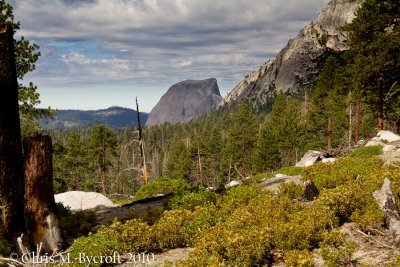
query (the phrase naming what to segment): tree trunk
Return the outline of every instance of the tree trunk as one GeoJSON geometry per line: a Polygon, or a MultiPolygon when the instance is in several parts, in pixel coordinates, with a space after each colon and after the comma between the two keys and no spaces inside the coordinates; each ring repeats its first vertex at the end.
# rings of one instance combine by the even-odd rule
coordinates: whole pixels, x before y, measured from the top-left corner
{"type": "MultiPolygon", "coordinates": [[[[350,101],[349,110],[349,129],[348,144],[348,148],[352,147],[351,146],[352,136],[352,104],[350,101]]],[[[351,95],[351,92],[350,93],[351,95]]]]}
{"type": "Polygon", "coordinates": [[[332,122],[331,117],[328,117],[328,140],[327,149],[328,151],[332,149],[331,140],[332,124],[332,122]]]}
{"type": "Polygon", "coordinates": [[[25,174],[25,193],[24,197],[25,201],[26,212],[28,232],[33,239],[35,245],[42,243],[42,253],[54,253],[58,251],[62,248],[63,242],[58,224],[58,219],[55,214],[56,208],[53,189],[52,154],[52,141],[50,136],[38,134],[25,138],[23,142],[23,146],[25,154],[24,166],[25,174]]]}
{"type": "Polygon", "coordinates": [[[102,193],[105,197],[107,195],[106,190],[106,173],[107,169],[106,156],[106,151],[104,150],[102,151],[101,160],[101,177],[102,193]]]}
{"type": "Polygon", "coordinates": [[[137,97],[136,100],[137,114],[139,133],[139,142],[141,157],[141,169],[143,177],[143,181],[145,185],[146,184],[148,183],[148,176],[146,162],[145,155],[144,144],[142,136],[142,131],[140,119],[139,105],[138,104],[137,97]]]}
{"type": "MultiPolygon", "coordinates": [[[[2,211],[2,218],[7,239],[14,245],[16,250],[18,249],[17,238],[26,233],[24,213],[24,204],[23,200],[24,192],[23,160],[22,156],[21,137],[19,112],[18,101],[18,89],[14,53],[13,30],[8,26],[1,25],[0,28],[0,203],[2,211]]],[[[25,238],[24,243],[27,243],[25,238]]]]}
{"type": "Polygon", "coordinates": [[[384,128],[384,107],[383,98],[383,94],[382,90],[379,91],[378,108],[378,130],[383,130],[384,128]]]}
{"type": "Polygon", "coordinates": [[[359,140],[359,121],[360,111],[361,105],[359,101],[356,103],[355,118],[355,143],[357,144],[359,140]]]}
{"type": "Polygon", "coordinates": [[[200,180],[199,184],[204,185],[203,177],[202,172],[202,168],[201,159],[199,145],[198,146],[198,157],[199,173],[199,179],[200,177],[199,181],[200,180]]]}

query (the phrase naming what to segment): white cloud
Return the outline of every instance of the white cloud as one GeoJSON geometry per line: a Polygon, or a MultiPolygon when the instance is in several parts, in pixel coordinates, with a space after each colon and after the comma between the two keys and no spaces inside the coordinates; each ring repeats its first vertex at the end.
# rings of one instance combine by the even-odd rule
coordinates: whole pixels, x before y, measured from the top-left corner
{"type": "Polygon", "coordinates": [[[39,84],[74,84],[85,83],[106,85],[118,83],[146,85],[172,84],[180,80],[216,77],[223,87],[234,86],[243,76],[257,68],[269,58],[273,56],[292,38],[315,17],[329,0],[155,0],[18,0],[13,2],[16,19],[21,21],[21,29],[19,34],[37,42],[41,47],[42,56],[37,66],[37,70],[29,77],[39,84]]]}
{"type": "Polygon", "coordinates": [[[190,66],[193,64],[192,60],[171,60],[172,67],[173,65],[174,67],[179,69],[182,68],[190,66]]]}

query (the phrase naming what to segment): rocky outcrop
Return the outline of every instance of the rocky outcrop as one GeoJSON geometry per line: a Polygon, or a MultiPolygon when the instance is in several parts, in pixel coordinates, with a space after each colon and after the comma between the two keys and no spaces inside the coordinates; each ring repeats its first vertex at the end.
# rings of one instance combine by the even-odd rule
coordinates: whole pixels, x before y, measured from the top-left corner
{"type": "Polygon", "coordinates": [[[390,179],[385,178],[384,182],[381,188],[373,193],[373,195],[384,214],[385,218],[385,222],[389,229],[389,233],[392,237],[397,247],[400,247],[400,210],[396,203],[394,195],[390,187],[390,179]]]}
{"type": "Polygon", "coordinates": [[[321,161],[323,157],[322,153],[318,151],[309,150],[304,156],[303,156],[299,162],[297,162],[295,166],[298,167],[308,167],[312,165],[317,161],[321,161]]]}
{"type": "Polygon", "coordinates": [[[100,210],[108,208],[114,208],[120,206],[115,204],[105,196],[99,193],[93,192],[71,191],[66,192],[54,195],[56,203],[62,203],[65,207],[69,207],[71,211],[92,210],[100,210]]]}
{"type": "Polygon", "coordinates": [[[211,78],[212,79],[200,80],[187,80],[176,84],[170,87],[166,94],[164,94],[160,100],[150,113],[147,121],[146,126],[161,124],[165,122],[175,123],[180,122],[187,121],[204,114],[207,113],[216,108],[222,99],[217,83],[217,79],[211,78]]]}
{"type": "Polygon", "coordinates": [[[316,19],[303,29],[300,32],[295,39],[289,41],[287,45],[282,49],[275,59],[268,61],[257,70],[246,76],[223,100],[220,105],[221,106],[237,102],[245,98],[249,99],[254,103],[258,102],[264,104],[269,102],[276,92],[298,92],[313,85],[315,83],[325,52],[329,50],[338,51],[342,51],[347,49],[346,41],[347,37],[338,30],[338,27],[352,20],[355,12],[360,5],[361,0],[332,0],[327,5],[320,13],[316,19]]]}
{"type": "Polygon", "coordinates": [[[319,191],[316,186],[312,180],[307,180],[304,184],[305,189],[304,190],[303,199],[307,201],[312,201],[317,197],[319,196],[319,191]]]}

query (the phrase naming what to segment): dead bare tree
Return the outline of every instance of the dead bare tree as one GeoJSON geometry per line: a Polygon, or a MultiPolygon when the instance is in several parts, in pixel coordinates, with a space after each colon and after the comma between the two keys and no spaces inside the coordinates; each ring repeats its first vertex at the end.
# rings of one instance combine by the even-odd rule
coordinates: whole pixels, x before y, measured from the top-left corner
{"type": "MultiPolygon", "coordinates": [[[[10,26],[0,25],[0,124],[0,203],[2,211],[2,218],[7,239],[13,244],[16,250],[19,248],[17,240],[21,235],[26,233],[24,213],[24,184],[23,163],[19,112],[18,101],[18,87],[15,62],[14,49],[13,31],[10,26]]],[[[24,239],[24,243],[29,244],[29,240],[24,239]]],[[[24,235],[26,239],[29,236],[24,235]]]]}
{"type": "Polygon", "coordinates": [[[63,243],[56,213],[56,207],[53,189],[52,152],[52,141],[50,136],[36,134],[36,135],[25,138],[23,142],[24,153],[25,191],[25,196],[26,218],[29,223],[27,226],[28,233],[33,239],[34,244],[41,244],[42,252],[52,254],[61,250],[63,243]]]}
{"type": "Polygon", "coordinates": [[[331,138],[332,130],[332,120],[330,116],[328,118],[328,134],[327,149],[328,151],[332,150],[331,138]]]}
{"type": "Polygon", "coordinates": [[[144,146],[144,142],[142,136],[142,129],[140,119],[140,115],[138,101],[136,97],[136,104],[137,114],[138,124],[139,138],[139,142],[141,157],[141,169],[143,177],[143,181],[145,185],[146,184],[148,183],[148,175],[147,171],[145,153],[144,146]]]}

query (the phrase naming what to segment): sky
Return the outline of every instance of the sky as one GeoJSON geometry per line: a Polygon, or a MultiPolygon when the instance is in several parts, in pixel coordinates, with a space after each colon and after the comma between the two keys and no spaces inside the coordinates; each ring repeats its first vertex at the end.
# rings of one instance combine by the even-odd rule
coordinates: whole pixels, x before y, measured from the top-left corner
{"type": "Polygon", "coordinates": [[[36,70],[25,77],[23,83],[31,81],[36,85],[41,96],[41,107],[49,107],[60,109],[79,109],[88,110],[119,106],[133,108],[136,96],[142,111],[150,112],[169,87],[178,82],[189,79],[199,79],[216,78],[222,95],[226,96],[242,78],[276,55],[285,44],[313,19],[329,0],[116,0],[8,0],[14,9],[15,19],[21,22],[21,28],[16,37],[22,36],[40,46],[41,57],[36,65],[36,70]]]}

